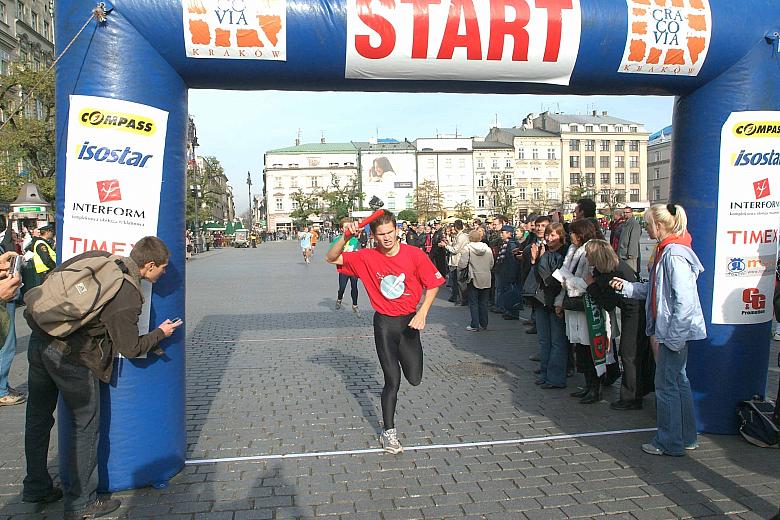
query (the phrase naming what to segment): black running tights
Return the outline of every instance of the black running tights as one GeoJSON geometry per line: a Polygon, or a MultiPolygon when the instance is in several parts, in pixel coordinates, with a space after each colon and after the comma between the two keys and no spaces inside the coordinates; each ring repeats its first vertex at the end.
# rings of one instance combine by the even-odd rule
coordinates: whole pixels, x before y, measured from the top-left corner
{"type": "Polygon", "coordinates": [[[337,298],[340,302],[343,298],[344,294],[348,281],[351,283],[351,291],[352,305],[357,306],[358,302],[358,278],[339,273],[339,283],[338,296],[337,298]]]}
{"type": "Polygon", "coordinates": [[[406,379],[411,385],[416,386],[420,384],[422,378],[423,362],[423,355],[419,330],[413,329],[407,326],[415,314],[403,316],[387,316],[375,312],[373,320],[375,343],[380,364],[384,374],[385,382],[381,398],[382,411],[385,430],[395,428],[394,418],[398,392],[400,386],[402,370],[406,379]]]}

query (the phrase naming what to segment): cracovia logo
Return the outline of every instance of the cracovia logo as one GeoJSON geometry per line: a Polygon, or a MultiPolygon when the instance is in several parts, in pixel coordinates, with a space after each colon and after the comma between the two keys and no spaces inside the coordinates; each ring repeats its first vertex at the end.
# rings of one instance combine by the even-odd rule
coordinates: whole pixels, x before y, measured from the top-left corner
{"type": "Polygon", "coordinates": [[[777,152],[773,149],[767,152],[746,152],[743,148],[737,155],[734,161],[734,166],[775,166],[780,165],[780,152],[777,152]]]}
{"type": "Polygon", "coordinates": [[[85,108],[79,112],[80,123],[84,126],[90,127],[107,128],[111,128],[143,135],[150,136],[156,132],[156,126],[154,122],[137,115],[125,113],[104,111],[99,109],[85,108]]]}
{"type": "Polygon", "coordinates": [[[146,163],[154,155],[135,151],[128,147],[114,149],[97,145],[90,145],[89,141],[85,141],[77,150],[77,158],[80,160],[94,160],[98,162],[115,163],[135,167],[145,167],[146,163]]]}
{"type": "Polygon", "coordinates": [[[733,129],[734,135],[738,137],[780,137],[780,121],[775,121],[769,122],[766,121],[762,122],[752,122],[738,123],[733,129]]]}

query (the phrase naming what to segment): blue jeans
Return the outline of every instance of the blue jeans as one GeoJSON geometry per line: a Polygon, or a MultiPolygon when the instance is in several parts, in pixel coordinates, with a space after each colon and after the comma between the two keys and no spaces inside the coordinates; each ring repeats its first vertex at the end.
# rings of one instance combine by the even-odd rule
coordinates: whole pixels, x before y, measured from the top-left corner
{"type": "Polygon", "coordinates": [[[471,321],[470,326],[473,328],[486,328],[488,324],[488,301],[490,292],[490,288],[478,289],[474,287],[473,283],[469,283],[467,294],[471,321]]]}
{"type": "Polygon", "coordinates": [[[535,309],[535,320],[539,342],[540,366],[541,371],[539,378],[548,384],[559,387],[565,387],[568,350],[568,340],[566,335],[564,318],[557,316],[553,310],[538,305],[535,309]]]}
{"type": "Polygon", "coordinates": [[[10,321],[10,325],[8,334],[3,345],[0,349],[0,397],[6,396],[9,392],[8,377],[13,360],[15,356],[17,343],[15,329],[15,302],[7,302],[6,307],[10,321]]]}
{"type": "Polygon", "coordinates": [[[64,511],[77,511],[85,508],[96,499],[98,480],[97,457],[100,416],[100,389],[98,380],[87,367],[73,362],[37,334],[31,333],[28,349],[29,374],[28,379],[29,389],[26,413],[25,432],[25,452],[27,467],[27,474],[23,482],[23,498],[34,499],[46,496],[52,490],[52,481],[47,468],[48,451],[51,430],[54,424],[54,412],[60,395],[67,406],[71,427],[66,466],[68,484],[64,488],[64,511]]]}
{"type": "Polygon", "coordinates": [[[519,313],[519,302],[517,284],[513,282],[507,283],[498,283],[496,290],[496,306],[502,309],[505,315],[509,315],[517,317],[519,313]]]}
{"type": "Polygon", "coordinates": [[[697,435],[692,396],[690,384],[686,372],[688,349],[687,343],[680,351],[674,351],[662,344],[659,347],[655,378],[655,390],[657,413],[657,426],[658,430],[652,444],[670,455],[680,456],[684,454],[684,448],[696,443],[697,435]]]}

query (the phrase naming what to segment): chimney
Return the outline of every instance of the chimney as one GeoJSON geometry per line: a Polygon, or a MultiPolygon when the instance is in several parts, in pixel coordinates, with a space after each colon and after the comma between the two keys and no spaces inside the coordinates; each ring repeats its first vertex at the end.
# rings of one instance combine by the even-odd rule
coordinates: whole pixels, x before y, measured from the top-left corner
{"type": "Polygon", "coordinates": [[[608,111],[604,110],[606,111],[602,111],[602,115],[605,116],[609,115],[608,114],[608,111]]]}
{"type": "Polygon", "coordinates": [[[592,114],[594,117],[598,115],[598,113],[595,109],[594,111],[593,109],[592,114]]]}
{"type": "Polygon", "coordinates": [[[300,146],[300,140],[301,139],[297,138],[295,140],[295,146],[300,146]]]}
{"type": "Polygon", "coordinates": [[[320,142],[321,144],[325,144],[325,140],[324,131],[322,131],[321,134],[321,138],[320,142]]]}

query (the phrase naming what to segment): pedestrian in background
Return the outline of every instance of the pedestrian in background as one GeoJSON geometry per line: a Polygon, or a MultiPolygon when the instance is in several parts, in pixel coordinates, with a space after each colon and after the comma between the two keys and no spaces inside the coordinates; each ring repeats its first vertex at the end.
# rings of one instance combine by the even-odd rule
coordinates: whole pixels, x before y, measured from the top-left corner
{"type": "Polygon", "coordinates": [[[638,273],[641,260],[640,253],[640,247],[641,227],[639,223],[633,215],[633,209],[629,207],[624,208],[623,222],[620,227],[620,234],[617,252],[618,256],[634,269],[638,273]]]}
{"type": "Polygon", "coordinates": [[[706,328],[696,285],[697,277],[705,270],[691,247],[692,237],[687,231],[687,215],[681,205],[651,205],[646,215],[648,235],[658,242],[649,265],[650,281],[643,283],[632,283],[619,278],[613,279],[612,286],[627,297],[646,298],[646,329],[656,360],[655,388],[657,415],[657,432],[652,442],[642,445],[643,451],[650,454],[679,456],[698,446],[691,388],[686,371],[689,341],[706,339],[706,328]]]}
{"type": "Polygon", "coordinates": [[[12,363],[16,353],[15,314],[15,305],[12,301],[16,298],[21,282],[21,277],[18,273],[14,276],[8,276],[11,258],[17,256],[16,251],[9,251],[0,255],[0,340],[3,344],[0,348],[0,406],[10,406],[24,403],[26,398],[22,393],[17,391],[7,383],[12,363]]]}
{"type": "Polygon", "coordinates": [[[468,234],[469,243],[464,254],[466,258],[466,268],[468,272],[468,286],[467,293],[470,317],[470,324],[466,327],[467,331],[474,332],[487,329],[488,323],[488,301],[491,288],[491,270],[494,264],[492,250],[483,242],[484,232],[482,228],[478,228],[468,234]]]}

